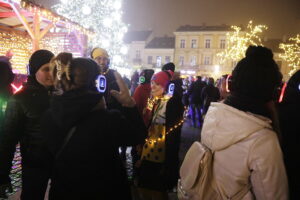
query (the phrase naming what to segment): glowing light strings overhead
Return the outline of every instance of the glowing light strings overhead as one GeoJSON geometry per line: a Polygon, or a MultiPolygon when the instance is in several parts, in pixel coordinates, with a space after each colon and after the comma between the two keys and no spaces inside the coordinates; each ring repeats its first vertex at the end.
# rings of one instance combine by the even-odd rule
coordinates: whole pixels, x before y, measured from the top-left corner
{"type": "Polygon", "coordinates": [[[84,27],[91,29],[95,31],[95,35],[89,42],[89,47],[92,48],[98,46],[107,49],[111,57],[111,62],[112,66],[117,67],[124,67],[124,57],[127,52],[123,50],[127,48],[123,43],[123,37],[127,30],[127,26],[121,21],[122,15],[122,0],[71,0],[63,0],[58,5],[53,6],[54,10],[59,14],[69,19],[78,23],[84,27]]]}

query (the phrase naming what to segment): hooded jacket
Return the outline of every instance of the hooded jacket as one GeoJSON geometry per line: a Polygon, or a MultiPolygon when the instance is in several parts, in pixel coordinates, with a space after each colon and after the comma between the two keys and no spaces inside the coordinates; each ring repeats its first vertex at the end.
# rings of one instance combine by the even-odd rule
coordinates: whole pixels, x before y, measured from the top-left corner
{"type": "Polygon", "coordinates": [[[271,126],[271,121],[267,118],[250,113],[244,112],[222,103],[212,103],[205,118],[201,135],[202,142],[214,152],[213,172],[219,190],[229,198],[233,196],[249,184],[252,186],[249,192],[244,196],[243,200],[253,199],[264,200],[283,200],[288,199],[288,187],[286,174],[281,151],[277,137],[271,126]]]}
{"type": "Polygon", "coordinates": [[[42,120],[42,127],[43,133],[47,139],[47,146],[53,157],[55,157],[60,149],[66,136],[72,127],[76,127],[76,130],[55,161],[49,198],[57,200],[64,199],[130,199],[130,191],[126,175],[125,169],[120,159],[118,150],[119,146],[126,145],[135,145],[143,142],[146,135],[146,130],[136,108],[123,108],[124,115],[117,111],[109,111],[98,105],[103,95],[98,93],[90,92],[83,90],[72,90],[54,98],[49,109],[42,120]]]}

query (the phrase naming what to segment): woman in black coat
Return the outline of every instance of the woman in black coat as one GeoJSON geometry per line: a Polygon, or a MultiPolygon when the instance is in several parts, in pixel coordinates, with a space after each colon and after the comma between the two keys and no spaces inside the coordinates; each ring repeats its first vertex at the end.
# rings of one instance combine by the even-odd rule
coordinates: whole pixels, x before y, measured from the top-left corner
{"type": "Polygon", "coordinates": [[[63,94],[54,98],[49,111],[45,115],[43,121],[43,133],[46,135],[48,147],[55,160],[49,195],[49,200],[70,199],[131,199],[130,189],[128,184],[125,170],[120,159],[118,148],[122,145],[136,145],[140,143],[144,140],[146,133],[143,122],[139,115],[134,102],[130,96],[125,84],[120,75],[115,74],[117,82],[120,88],[120,92],[112,91],[112,95],[123,105],[122,114],[118,111],[110,111],[106,110],[103,94],[98,92],[95,87],[95,81],[99,74],[99,70],[97,65],[93,60],[84,58],[76,58],[70,60],[68,66],[54,60],[52,65],[56,79],[56,86],[60,85],[63,92],[63,94]],[[66,136],[74,130],[68,140],[66,143],[66,136]]]}

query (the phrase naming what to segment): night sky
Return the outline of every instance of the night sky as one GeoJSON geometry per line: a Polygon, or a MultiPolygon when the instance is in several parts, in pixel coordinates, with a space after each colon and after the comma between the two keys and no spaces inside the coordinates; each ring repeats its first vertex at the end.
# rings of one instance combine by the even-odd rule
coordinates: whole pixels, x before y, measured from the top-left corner
{"type": "MultiPolygon", "coordinates": [[[[270,38],[281,38],[283,35],[292,36],[299,32],[300,35],[300,0],[123,0],[123,12],[124,10],[123,21],[129,25],[130,23],[129,30],[153,30],[154,34],[158,36],[169,35],[173,35],[173,33],[179,26],[188,24],[193,25],[221,25],[221,24],[236,25],[247,24],[249,20],[253,20],[255,24],[264,24],[270,27],[266,34],[270,38]]],[[[48,7],[59,0],[37,0],[34,2],[40,3],[48,7]]]]}

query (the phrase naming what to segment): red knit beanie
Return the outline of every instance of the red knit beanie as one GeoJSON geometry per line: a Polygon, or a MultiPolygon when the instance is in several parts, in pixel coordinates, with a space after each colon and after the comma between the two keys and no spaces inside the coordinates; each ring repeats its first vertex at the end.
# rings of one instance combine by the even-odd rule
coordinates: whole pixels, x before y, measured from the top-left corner
{"type": "Polygon", "coordinates": [[[169,82],[172,78],[174,72],[170,71],[172,70],[168,70],[166,71],[162,71],[157,73],[153,75],[151,81],[153,81],[157,84],[161,85],[164,89],[166,87],[169,82]]]}

